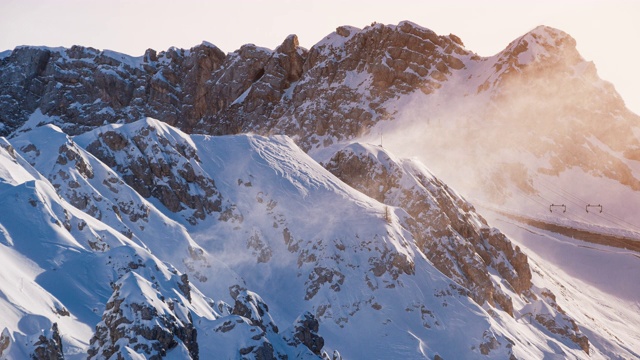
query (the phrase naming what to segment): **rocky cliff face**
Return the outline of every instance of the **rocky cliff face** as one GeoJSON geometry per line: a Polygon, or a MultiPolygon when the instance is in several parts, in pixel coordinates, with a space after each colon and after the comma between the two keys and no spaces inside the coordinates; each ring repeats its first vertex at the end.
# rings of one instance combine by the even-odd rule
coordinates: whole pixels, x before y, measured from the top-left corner
{"type": "Polygon", "coordinates": [[[433,32],[406,21],[396,26],[373,25],[363,30],[351,27],[341,27],[308,51],[299,47],[297,37],[291,34],[275,51],[248,45],[226,56],[215,46],[206,43],[187,50],[173,48],[161,53],[149,50],[140,58],[78,46],[69,49],[17,48],[0,64],[2,89],[2,134],[6,135],[17,128],[37,109],[47,116],[58,118],[57,124],[73,135],[105,123],[130,122],[149,115],[188,132],[219,134],[253,131],[261,133],[284,132],[299,139],[305,148],[328,142],[356,136],[392,114],[384,103],[400,94],[406,94],[418,89],[426,93],[434,92],[456,71],[465,67],[464,61],[477,57],[465,50],[456,36],[438,36],[433,32]]]}
{"type": "Polygon", "coordinates": [[[440,271],[470,291],[470,296],[480,305],[487,304],[501,308],[513,317],[515,310],[519,313],[521,309],[514,309],[512,295],[526,299],[527,303],[549,302],[559,318],[557,324],[552,316],[547,314],[536,316],[536,321],[553,333],[570,339],[588,353],[589,349],[588,339],[575,326],[575,321],[566,315],[550,297],[550,292],[540,292],[531,287],[532,274],[525,254],[497,229],[489,227],[485,219],[477,213],[472,205],[430,173],[424,166],[411,160],[398,160],[381,147],[356,143],[339,150],[324,164],[325,168],[354,188],[389,206],[405,209],[409,217],[404,219],[406,228],[411,232],[419,248],[440,271]],[[500,275],[499,280],[491,275],[496,273],[500,275]]]}
{"type": "Polygon", "coordinates": [[[324,166],[335,175],[356,189],[388,205],[405,209],[410,216],[407,225],[421,249],[439,270],[471,291],[474,300],[481,305],[486,302],[499,306],[512,315],[513,307],[509,296],[501,290],[500,284],[492,281],[490,272],[498,272],[519,295],[528,292],[531,286],[531,275],[526,256],[495,228],[490,228],[485,220],[476,212],[472,205],[435,177],[419,164],[395,159],[382,148],[359,144],[353,144],[337,152],[324,166]]]}
{"type": "Polygon", "coordinates": [[[199,359],[197,331],[194,327],[190,313],[182,302],[164,298],[158,291],[153,289],[153,285],[132,271],[114,284],[114,293],[107,303],[101,322],[96,327],[96,331],[91,340],[91,346],[88,351],[89,359],[119,357],[127,353],[128,348],[147,357],[160,359],[178,347],[188,354],[189,359],[199,359]]]}
{"type": "MultiPolygon", "coordinates": [[[[142,58],[134,58],[121,54],[76,46],[69,49],[17,48],[9,58],[3,59],[2,83],[9,85],[4,94],[2,106],[6,111],[1,117],[6,130],[13,128],[37,108],[45,115],[59,117],[62,123],[68,123],[70,133],[79,133],[103,124],[152,115],[175,124],[181,119],[196,117],[195,113],[202,112],[204,97],[204,83],[210,79],[211,73],[220,67],[226,55],[214,46],[204,44],[187,51],[173,48],[159,54],[152,50],[147,51],[142,58]]],[[[193,126],[193,121],[187,121],[184,127],[193,126]]]]}
{"type": "Polygon", "coordinates": [[[107,165],[121,174],[124,181],[139,194],[146,198],[155,197],[172,212],[185,212],[186,221],[194,224],[213,212],[221,212],[222,200],[214,182],[207,176],[199,165],[200,161],[192,144],[177,135],[163,132],[161,127],[153,120],[148,120],[144,125],[134,130],[133,134],[123,134],[116,128],[96,134],[96,139],[87,145],[87,150],[107,165]]]}
{"type": "Polygon", "coordinates": [[[386,26],[375,24],[362,30],[351,27],[341,27],[314,46],[309,52],[300,80],[274,111],[271,117],[278,122],[273,131],[285,133],[296,138],[304,149],[328,145],[336,141],[352,138],[365,132],[379,121],[392,118],[394,109],[387,103],[398,96],[418,90],[427,93],[432,93],[456,71],[465,67],[464,62],[474,56],[465,50],[457,36],[439,36],[430,30],[422,28],[409,22],[404,22],[396,26],[386,26]]]}
{"type": "MultiPolygon", "coordinates": [[[[207,42],[187,50],[173,48],[158,53],[151,49],[137,58],[113,52],[75,46],[69,49],[20,47],[0,61],[0,135],[10,134],[35,114],[41,114],[70,134],[78,134],[107,123],[132,122],[149,115],[187,132],[219,135],[246,132],[288,134],[306,151],[364,135],[383,120],[412,121],[405,125],[426,138],[436,147],[454,146],[464,138],[469,154],[500,153],[506,150],[525,152],[538,157],[548,157],[548,164],[541,166],[514,160],[482,158],[491,165],[488,174],[474,174],[496,201],[509,195],[495,183],[512,182],[523,191],[531,193],[531,180],[537,173],[556,175],[573,167],[615,180],[634,189],[640,188],[640,181],[631,170],[640,148],[640,142],[632,131],[639,118],[628,111],[611,85],[599,79],[593,64],[585,61],[576,50],[574,38],[558,30],[542,26],[517,39],[495,56],[483,58],[465,49],[460,39],[454,35],[442,36],[408,21],[395,25],[373,24],[363,29],[342,26],[308,50],[301,48],[295,35],[288,36],[274,51],[248,44],[227,55],[207,42]],[[456,125],[456,137],[433,126],[444,123],[456,125]],[[622,154],[622,158],[614,156],[605,147],[622,154]],[[415,119],[421,119],[421,125],[415,129],[415,119]]],[[[442,164],[431,158],[432,166],[443,173],[454,155],[446,155],[442,164]]]]}
{"type": "Polygon", "coordinates": [[[268,108],[278,101],[291,82],[296,81],[300,76],[306,51],[297,47],[297,38],[291,35],[275,52],[248,44],[232,54],[225,55],[217,47],[205,43],[188,50],[173,48],[159,54],[149,49],[143,57],[135,58],[121,54],[76,46],[70,49],[28,48],[16,48],[9,57],[2,60],[0,81],[3,85],[2,96],[2,135],[7,134],[18,127],[37,109],[47,116],[58,118],[57,124],[71,134],[78,134],[107,123],[130,122],[146,116],[152,116],[189,132],[234,133],[244,128],[241,117],[232,105],[244,93],[252,89],[249,104],[251,113],[262,114],[268,113],[268,108]]]}
{"type": "Polygon", "coordinates": [[[322,355],[321,351],[324,345],[324,339],[318,334],[319,328],[319,323],[313,314],[306,312],[298,317],[294,323],[294,327],[289,338],[286,341],[291,345],[304,345],[316,355],[322,355]]]}

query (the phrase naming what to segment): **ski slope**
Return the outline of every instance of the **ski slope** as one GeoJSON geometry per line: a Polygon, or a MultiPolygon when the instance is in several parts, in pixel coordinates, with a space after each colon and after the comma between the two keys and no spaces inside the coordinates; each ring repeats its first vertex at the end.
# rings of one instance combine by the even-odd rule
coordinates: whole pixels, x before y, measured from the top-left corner
{"type": "Polygon", "coordinates": [[[585,242],[539,229],[498,214],[493,212],[493,222],[498,226],[512,239],[527,251],[534,267],[534,279],[535,283],[553,290],[559,302],[566,311],[577,319],[583,331],[588,334],[591,342],[596,344],[606,338],[596,333],[611,335],[614,344],[601,347],[605,358],[640,358],[638,343],[640,339],[640,284],[637,280],[637,276],[640,272],[640,253],[632,251],[585,242]]]}

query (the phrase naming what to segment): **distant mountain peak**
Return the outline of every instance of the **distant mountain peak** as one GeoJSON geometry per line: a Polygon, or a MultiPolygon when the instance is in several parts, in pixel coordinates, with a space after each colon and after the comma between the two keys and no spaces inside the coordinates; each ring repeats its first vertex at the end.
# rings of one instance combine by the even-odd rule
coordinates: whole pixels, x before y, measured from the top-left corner
{"type": "Polygon", "coordinates": [[[560,30],[547,26],[541,25],[528,32],[508,45],[506,49],[502,51],[502,55],[511,59],[517,59],[516,64],[520,66],[528,65],[536,62],[553,61],[562,61],[573,64],[583,60],[582,59],[576,48],[576,41],[568,34],[560,30]]]}

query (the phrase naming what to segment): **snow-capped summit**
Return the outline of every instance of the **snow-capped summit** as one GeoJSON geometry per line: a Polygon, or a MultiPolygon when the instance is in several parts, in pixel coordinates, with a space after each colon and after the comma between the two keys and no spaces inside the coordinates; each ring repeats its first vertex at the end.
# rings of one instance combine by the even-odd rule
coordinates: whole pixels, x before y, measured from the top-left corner
{"type": "Polygon", "coordinates": [[[517,59],[517,65],[523,66],[531,64],[535,62],[547,62],[549,57],[556,57],[570,63],[575,63],[582,59],[576,49],[576,42],[571,36],[560,30],[546,26],[539,26],[510,43],[502,53],[517,59]]]}

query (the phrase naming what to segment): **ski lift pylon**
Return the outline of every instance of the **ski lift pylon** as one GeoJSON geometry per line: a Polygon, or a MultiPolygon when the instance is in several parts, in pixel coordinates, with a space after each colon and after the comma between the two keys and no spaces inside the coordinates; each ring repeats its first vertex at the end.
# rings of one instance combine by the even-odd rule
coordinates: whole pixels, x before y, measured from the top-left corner
{"type": "Polygon", "coordinates": [[[553,208],[563,208],[563,213],[566,213],[566,205],[564,204],[551,204],[549,207],[550,212],[553,212],[553,208]]]}
{"type": "Polygon", "coordinates": [[[601,213],[603,212],[603,208],[602,205],[598,204],[597,205],[587,204],[585,208],[586,212],[589,213],[589,208],[592,207],[598,208],[600,209],[599,213],[601,213]]]}

